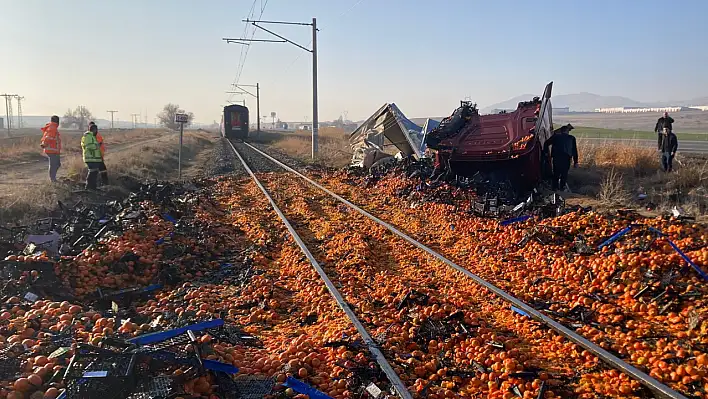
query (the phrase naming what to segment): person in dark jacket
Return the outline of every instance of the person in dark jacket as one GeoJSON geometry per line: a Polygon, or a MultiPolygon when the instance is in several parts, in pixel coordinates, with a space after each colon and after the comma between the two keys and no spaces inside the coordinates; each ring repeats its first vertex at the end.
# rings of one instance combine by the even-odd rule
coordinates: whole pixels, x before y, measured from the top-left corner
{"type": "Polygon", "coordinates": [[[654,130],[658,136],[658,142],[661,143],[664,129],[668,129],[668,131],[672,131],[672,126],[674,122],[673,118],[669,116],[668,112],[664,112],[663,116],[658,119],[654,130]]]}
{"type": "Polygon", "coordinates": [[[662,133],[660,133],[658,145],[658,149],[661,154],[661,158],[662,166],[665,172],[672,172],[672,162],[677,150],[678,146],[678,142],[676,134],[672,132],[669,128],[664,128],[662,133]]]}
{"type": "Polygon", "coordinates": [[[574,167],[578,167],[578,156],[577,145],[575,137],[570,135],[570,131],[574,128],[570,123],[554,131],[554,134],[544,143],[544,152],[547,153],[550,145],[551,149],[550,156],[552,160],[553,176],[552,187],[553,191],[562,190],[566,188],[568,174],[572,159],[574,167]]]}

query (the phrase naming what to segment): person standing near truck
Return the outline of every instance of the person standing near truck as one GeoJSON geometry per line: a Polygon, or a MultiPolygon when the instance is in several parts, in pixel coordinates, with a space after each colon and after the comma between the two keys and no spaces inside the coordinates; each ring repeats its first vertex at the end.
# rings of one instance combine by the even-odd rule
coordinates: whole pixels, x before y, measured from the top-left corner
{"type": "Polygon", "coordinates": [[[661,162],[664,172],[673,172],[672,163],[676,153],[678,146],[678,142],[676,134],[672,132],[669,128],[664,128],[662,133],[660,133],[658,145],[658,149],[661,154],[661,162]]]}
{"type": "Polygon", "coordinates": [[[659,134],[663,133],[663,129],[667,129],[672,132],[672,126],[674,122],[673,118],[669,116],[668,112],[664,112],[663,116],[658,119],[656,124],[655,127],[655,132],[659,133],[659,134]]]}
{"type": "Polygon", "coordinates": [[[674,122],[673,118],[669,116],[668,112],[664,112],[663,116],[658,119],[654,130],[657,133],[659,145],[663,139],[663,134],[665,129],[668,129],[668,131],[672,132],[672,127],[674,122]]]}
{"type": "Polygon", "coordinates": [[[555,130],[553,135],[544,143],[544,153],[548,154],[548,148],[551,147],[551,151],[550,156],[552,160],[553,177],[552,186],[553,191],[566,189],[567,183],[567,179],[572,159],[574,167],[578,167],[578,153],[576,139],[574,136],[570,135],[570,131],[574,128],[570,123],[555,130]]]}
{"type": "Polygon", "coordinates": [[[60,134],[58,130],[59,124],[59,117],[55,115],[51,117],[50,122],[45,125],[42,129],[42,137],[40,145],[49,162],[49,177],[51,182],[57,182],[56,178],[57,172],[61,165],[60,158],[61,148],[62,146],[60,134]]]}
{"type": "Polygon", "coordinates": [[[83,155],[83,159],[87,167],[88,171],[86,182],[86,190],[97,190],[97,180],[99,171],[99,167],[102,161],[103,161],[100,150],[100,146],[96,137],[97,132],[97,128],[96,124],[89,126],[89,130],[85,132],[81,140],[81,144],[83,155]]]}
{"type": "Polygon", "coordinates": [[[99,144],[100,151],[101,153],[102,161],[99,166],[99,175],[101,179],[101,185],[108,185],[108,179],[107,170],[105,162],[105,145],[104,140],[101,134],[98,130],[97,125],[93,122],[89,122],[89,130],[92,125],[96,126],[97,131],[96,134],[96,138],[99,144]]]}

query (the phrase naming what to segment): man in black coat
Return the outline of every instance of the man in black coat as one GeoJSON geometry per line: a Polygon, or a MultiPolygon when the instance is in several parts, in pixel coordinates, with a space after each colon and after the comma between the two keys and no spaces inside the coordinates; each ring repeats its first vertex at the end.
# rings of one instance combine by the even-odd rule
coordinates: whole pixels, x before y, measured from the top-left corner
{"type": "Polygon", "coordinates": [[[544,152],[548,154],[548,147],[552,146],[550,156],[552,160],[553,170],[553,175],[552,187],[553,191],[565,189],[569,170],[572,159],[574,167],[578,167],[578,151],[575,137],[569,134],[573,127],[570,123],[554,131],[554,134],[544,143],[544,152]]]}
{"type": "Polygon", "coordinates": [[[658,119],[654,130],[658,135],[658,139],[661,143],[663,130],[667,129],[672,132],[672,126],[674,122],[674,119],[668,115],[668,112],[664,112],[663,116],[658,119]]]}
{"type": "Polygon", "coordinates": [[[665,172],[672,172],[672,162],[677,150],[678,144],[677,136],[668,128],[664,128],[662,133],[659,134],[658,150],[659,150],[661,154],[661,158],[662,166],[665,172]]]}

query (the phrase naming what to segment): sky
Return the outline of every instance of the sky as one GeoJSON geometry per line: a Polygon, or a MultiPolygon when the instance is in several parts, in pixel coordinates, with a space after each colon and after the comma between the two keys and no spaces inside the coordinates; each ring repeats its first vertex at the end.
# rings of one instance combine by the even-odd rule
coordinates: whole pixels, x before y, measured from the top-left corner
{"type": "MultiPolygon", "coordinates": [[[[363,120],[387,102],[395,102],[408,117],[446,116],[467,96],[483,107],[526,93],[540,93],[547,82],[554,81],[554,94],[589,92],[604,95],[619,95],[642,101],[686,100],[708,95],[708,53],[706,49],[708,0],[545,0],[523,1],[499,0],[203,0],[0,0],[3,31],[0,37],[0,93],[22,94],[24,115],[60,114],[79,105],[86,105],[97,118],[111,118],[106,110],[118,110],[116,118],[129,121],[131,112],[147,115],[149,124],[164,105],[172,102],[193,113],[202,124],[220,120],[222,107],[231,101],[245,100],[254,120],[256,101],[248,95],[228,95],[232,82],[261,85],[261,116],[274,112],[285,121],[312,120],[312,54],[287,43],[254,43],[249,47],[225,43],[221,38],[277,39],[255,28],[242,22],[245,17],[308,23],[317,18],[319,117],[322,122],[345,115],[352,120],[363,120]]],[[[313,32],[309,26],[262,25],[310,49],[313,32]]]]}

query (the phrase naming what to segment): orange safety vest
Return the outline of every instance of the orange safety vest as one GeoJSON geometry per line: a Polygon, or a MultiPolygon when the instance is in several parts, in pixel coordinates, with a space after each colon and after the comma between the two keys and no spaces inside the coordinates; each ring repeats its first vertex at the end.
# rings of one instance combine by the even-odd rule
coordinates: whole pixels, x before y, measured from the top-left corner
{"type": "Polygon", "coordinates": [[[60,134],[58,130],[58,123],[51,122],[46,124],[42,129],[43,135],[41,141],[42,148],[45,154],[60,154],[62,145],[61,144],[61,139],[60,134]]]}
{"type": "Polygon", "coordinates": [[[96,137],[100,147],[101,156],[103,157],[105,154],[105,145],[103,139],[103,138],[100,133],[101,132],[97,132],[96,137]]]}

